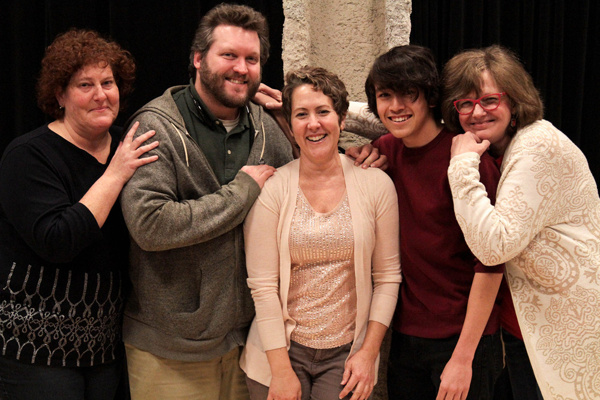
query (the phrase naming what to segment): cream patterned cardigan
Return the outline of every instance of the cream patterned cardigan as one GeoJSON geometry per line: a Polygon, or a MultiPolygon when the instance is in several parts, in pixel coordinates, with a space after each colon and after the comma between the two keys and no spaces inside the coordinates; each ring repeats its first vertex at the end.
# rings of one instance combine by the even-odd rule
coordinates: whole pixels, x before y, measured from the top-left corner
{"type": "Polygon", "coordinates": [[[526,347],[540,388],[545,399],[570,399],[587,400],[600,398],[600,201],[596,184],[583,154],[566,136],[547,121],[540,120],[518,131],[507,149],[503,160],[495,207],[490,204],[478,173],[479,156],[475,153],[466,153],[452,158],[448,172],[457,218],[469,246],[478,259],[488,266],[506,262],[506,273],[526,347]]]}

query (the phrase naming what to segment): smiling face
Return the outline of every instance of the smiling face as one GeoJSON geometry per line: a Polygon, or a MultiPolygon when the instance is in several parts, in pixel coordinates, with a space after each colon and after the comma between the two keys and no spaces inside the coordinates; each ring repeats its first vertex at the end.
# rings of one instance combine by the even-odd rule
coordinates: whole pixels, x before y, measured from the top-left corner
{"type": "MultiPolygon", "coordinates": [[[[459,121],[464,131],[474,133],[481,139],[486,139],[490,141],[492,147],[502,153],[510,141],[510,136],[506,133],[510,123],[512,111],[508,96],[502,96],[500,103],[497,109],[490,111],[485,111],[479,104],[475,105],[473,113],[466,115],[458,114],[459,121]]],[[[498,93],[502,92],[491,76],[488,71],[483,71],[481,77],[481,86],[478,93],[472,92],[467,94],[464,98],[476,99],[487,94],[498,93]]]]}
{"type": "Polygon", "coordinates": [[[203,59],[199,52],[194,55],[194,65],[198,71],[195,86],[201,98],[217,117],[225,119],[231,119],[237,116],[238,108],[247,104],[257,91],[261,78],[260,53],[260,44],[257,32],[230,25],[218,25],[213,32],[213,43],[203,59]]]}
{"type": "Polygon", "coordinates": [[[315,90],[312,85],[305,84],[294,89],[291,98],[291,127],[296,141],[300,148],[301,159],[317,164],[322,164],[334,160],[338,152],[338,140],[344,125],[344,120],[340,121],[338,114],[334,110],[332,99],[320,91],[315,90]]]}
{"type": "Polygon", "coordinates": [[[106,133],[118,115],[119,109],[119,91],[110,66],[89,65],[82,68],[74,74],[65,90],[57,95],[57,101],[65,109],[63,122],[76,132],[96,135],[106,133]]]}
{"type": "Polygon", "coordinates": [[[439,128],[433,116],[432,108],[427,102],[423,93],[413,90],[406,94],[383,88],[381,89],[376,87],[375,92],[378,116],[386,128],[394,137],[402,139],[404,144],[408,147],[420,147],[425,145],[431,141],[439,132],[439,128]]]}

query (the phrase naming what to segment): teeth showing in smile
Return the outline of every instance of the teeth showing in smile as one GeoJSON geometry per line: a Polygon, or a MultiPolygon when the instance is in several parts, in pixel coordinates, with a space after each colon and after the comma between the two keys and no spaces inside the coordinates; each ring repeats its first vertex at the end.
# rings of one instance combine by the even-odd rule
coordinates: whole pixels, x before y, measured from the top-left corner
{"type": "Polygon", "coordinates": [[[317,142],[323,139],[326,135],[324,133],[323,135],[315,136],[313,136],[307,137],[307,140],[313,142],[317,142]]]}
{"type": "Polygon", "coordinates": [[[400,117],[400,116],[398,117],[390,117],[390,119],[394,122],[403,122],[409,119],[411,117],[406,116],[400,117]]]}
{"type": "Polygon", "coordinates": [[[246,82],[243,80],[229,79],[230,81],[231,82],[235,84],[243,84],[246,82]]]}

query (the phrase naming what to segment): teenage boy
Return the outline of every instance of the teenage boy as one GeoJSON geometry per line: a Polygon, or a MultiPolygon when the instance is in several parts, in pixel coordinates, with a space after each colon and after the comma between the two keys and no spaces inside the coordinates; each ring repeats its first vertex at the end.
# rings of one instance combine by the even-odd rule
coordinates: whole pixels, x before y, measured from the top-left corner
{"type": "MultiPolygon", "coordinates": [[[[486,267],[473,256],[466,243],[455,217],[447,173],[453,134],[442,125],[438,104],[440,83],[436,63],[430,50],[419,46],[409,45],[395,47],[375,60],[365,85],[370,110],[376,114],[390,133],[378,138],[373,144],[388,158],[389,170],[398,194],[400,222],[400,241],[403,279],[394,320],[388,370],[389,399],[474,399],[479,400],[492,399],[494,383],[502,368],[502,348],[499,330],[498,308],[495,303],[503,271],[503,266],[486,267]]],[[[480,166],[481,181],[487,189],[493,199],[500,174],[491,156],[483,155],[480,166]]]]}

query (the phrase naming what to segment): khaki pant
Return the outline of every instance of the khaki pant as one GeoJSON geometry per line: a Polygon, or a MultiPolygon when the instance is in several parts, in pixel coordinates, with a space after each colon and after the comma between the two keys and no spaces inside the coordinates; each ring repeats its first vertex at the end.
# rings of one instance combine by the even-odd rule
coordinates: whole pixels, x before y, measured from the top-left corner
{"type": "Polygon", "coordinates": [[[236,348],[223,356],[205,362],[188,362],[165,359],[126,344],[127,362],[132,400],[248,400],[249,396],[245,380],[245,375],[239,366],[240,348],[236,348]]]}

